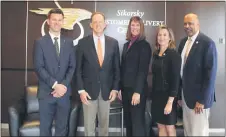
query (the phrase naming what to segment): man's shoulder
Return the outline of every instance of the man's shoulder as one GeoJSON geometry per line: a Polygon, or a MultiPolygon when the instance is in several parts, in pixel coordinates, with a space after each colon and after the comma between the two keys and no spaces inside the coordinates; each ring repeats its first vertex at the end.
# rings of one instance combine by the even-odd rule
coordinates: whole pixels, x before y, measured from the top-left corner
{"type": "Polygon", "coordinates": [[[212,43],[213,41],[210,37],[201,32],[200,33],[199,35],[200,39],[201,40],[208,43],[212,43]]]}
{"type": "Polygon", "coordinates": [[[34,40],[34,44],[37,46],[41,46],[46,44],[45,43],[47,36],[45,35],[43,36],[41,36],[37,38],[34,40]]]}
{"type": "Polygon", "coordinates": [[[185,42],[186,44],[187,37],[183,37],[182,39],[181,37],[181,41],[180,39],[178,50],[182,50],[184,46],[185,42]]]}
{"type": "Polygon", "coordinates": [[[86,41],[92,37],[91,35],[90,35],[88,35],[84,37],[79,40],[79,42],[88,42],[86,41]]]}
{"type": "Polygon", "coordinates": [[[105,38],[110,41],[117,42],[119,42],[114,38],[110,36],[106,35],[105,35],[105,38]]]}
{"type": "Polygon", "coordinates": [[[34,40],[40,42],[41,42],[45,40],[46,39],[46,35],[42,36],[41,36],[34,40]]]}
{"type": "Polygon", "coordinates": [[[172,49],[168,48],[167,50],[167,54],[170,54],[168,55],[174,57],[172,58],[179,57],[180,57],[180,54],[175,50],[177,49],[172,49]]]}
{"type": "Polygon", "coordinates": [[[82,49],[86,47],[90,44],[91,40],[90,40],[92,37],[92,35],[87,35],[89,36],[86,36],[80,39],[79,40],[76,46],[78,50],[79,49],[82,49]]]}
{"type": "Polygon", "coordinates": [[[182,38],[181,37],[180,43],[181,43],[187,40],[188,37],[187,36],[182,38]]]}
{"type": "Polygon", "coordinates": [[[67,41],[72,42],[73,40],[73,38],[66,36],[62,35],[62,38],[67,41]]]}

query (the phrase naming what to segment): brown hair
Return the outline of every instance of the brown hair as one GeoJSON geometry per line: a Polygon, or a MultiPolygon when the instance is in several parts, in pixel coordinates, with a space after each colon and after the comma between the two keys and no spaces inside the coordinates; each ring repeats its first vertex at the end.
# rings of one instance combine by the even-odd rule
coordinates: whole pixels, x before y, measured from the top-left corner
{"type": "Polygon", "coordinates": [[[101,12],[93,12],[91,16],[91,21],[92,23],[93,16],[97,14],[99,14],[103,16],[103,17],[105,21],[105,15],[101,12]]]}
{"type": "Polygon", "coordinates": [[[170,39],[168,48],[171,49],[176,49],[175,38],[174,39],[174,34],[171,28],[170,28],[165,25],[162,25],[158,27],[156,35],[156,42],[155,49],[158,50],[159,50],[158,38],[158,34],[160,30],[165,29],[168,31],[170,39]]]}
{"type": "Polygon", "coordinates": [[[55,9],[51,9],[48,13],[47,18],[48,16],[48,20],[50,18],[51,14],[61,14],[64,18],[64,14],[62,10],[58,8],[53,8],[55,9]]]}
{"type": "Polygon", "coordinates": [[[132,21],[137,22],[139,22],[140,26],[140,33],[138,39],[138,40],[142,40],[146,38],[144,28],[143,20],[138,16],[133,16],[132,18],[131,16],[129,23],[126,36],[126,40],[131,40],[132,35],[131,32],[131,25],[132,21]]]}

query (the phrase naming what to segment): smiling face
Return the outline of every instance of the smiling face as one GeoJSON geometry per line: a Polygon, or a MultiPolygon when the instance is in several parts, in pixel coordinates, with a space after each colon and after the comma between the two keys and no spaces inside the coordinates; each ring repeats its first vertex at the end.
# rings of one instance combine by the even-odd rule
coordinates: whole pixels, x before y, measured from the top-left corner
{"type": "Polygon", "coordinates": [[[186,16],[185,14],[184,21],[184,29],[187,35],[187,36],[191,37],[197,33],[198,30],[199,32],[199,23],[197,15],[193,14],[187,14],[186,16]]]}
{"type": "Polygon", "coordinates": [[[48,22],[50,32],[56,33],[60,33],[63,23],[63,20],[64,18],[62,14],[52,13],[47,20],[47,24],[48,22]]]}
{"type": "Polygon", "coordinates": [[[131,28],[131,32],[132,36],[136,36],[140,35],[140,33],[141,27],[139,22],[137,21],[132,21],[130,26],[131,28]]]}
{"type": "Polygon", "coordinates": [[[160,29],[158,33],[157,39],[158,43],[160,46],[160,47],[164,47],[167,48],[169,44],[170,38],[169,31],[166,29],[160,29]]]}
{"type": "Polygon", "coordinates": [[[128,26],[126,36],[126,40],[131,40],[133,36],[134,37],[138,37],[138,40],[144,40],[146,38],[145,33],[144,24],[142,19],[138,16],[133,16],[132,18],[131,16],[128,26]]]}
{"type": "Polygon", "coordinates": [[[101,14],[95,14],[92,18],[92,22],[90,24],[91,29],[92,28],[94,33],[98,36],[102,35],[106,26],[104,18],[101,14]]]}

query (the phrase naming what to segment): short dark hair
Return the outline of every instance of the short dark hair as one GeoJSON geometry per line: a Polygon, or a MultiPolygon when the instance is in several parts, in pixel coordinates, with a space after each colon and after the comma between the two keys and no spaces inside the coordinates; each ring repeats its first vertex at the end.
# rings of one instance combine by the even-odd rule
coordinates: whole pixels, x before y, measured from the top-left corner
{"type": "Polygon", "coordinates": [[[138,40],[144,40],[146,38],[145,33],[143,20],[138,16],[133,16],[132,18],[131,16],[129,23],[126,36],[126,40],[131,40],[132,35],[131,30],[131,25],[132,21],[137,22],[140,24],[140,32],[138,40]]]}
{"type": "Polygon", "coordinates": [[[64,14],[62,10],[58,8],[53,8],[55,9],[51,9],[48,13],[47,18],[48,16],[48,20],[50,18],[51,14],[61,14],[64,18],[64,14]]]}
{"type": "Polygon", "coordinates": [[[91,21],[92,23],[93,16],[99,14],[103,16],[103,17],[105,21],[105,15],[101,12],[93,12],[91,16],[91,21]]]}

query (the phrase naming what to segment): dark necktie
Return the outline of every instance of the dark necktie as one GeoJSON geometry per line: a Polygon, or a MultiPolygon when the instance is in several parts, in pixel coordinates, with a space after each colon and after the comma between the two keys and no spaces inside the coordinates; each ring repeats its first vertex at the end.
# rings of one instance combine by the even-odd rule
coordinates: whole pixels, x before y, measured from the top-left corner
{"type": "Polygon", "coordinates": [[[57,55],[59,56],[60,52],[59,50],[58,37],[54,37],[54,41],[55,39],[54,43],[56,50],[57,55]]]}

